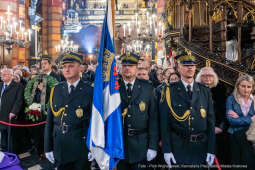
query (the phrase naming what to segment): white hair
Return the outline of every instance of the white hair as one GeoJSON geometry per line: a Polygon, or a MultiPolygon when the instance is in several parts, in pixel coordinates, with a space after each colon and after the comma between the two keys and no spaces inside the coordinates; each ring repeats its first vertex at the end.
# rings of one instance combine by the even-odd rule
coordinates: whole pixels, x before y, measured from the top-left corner
{"type": "Polygon", "coordinates": [[[203,67],[203,69],[202,67],[196,77],[195,81],[201,83],[203,83],[201,81],[201,77],[204,71],[208,71],[212,74],[214,78],[212,87],[216,87],[219,82],[219,79],[217,75],[212,67],[203,67]]]}
{"type": "Polygon", "coordinates": [[[1,70],[1,74],[4,72],[10,72],[11,76],[12,75],[14,74],[13,69],[8,68],[4,68],[1,70]]]}
{"type": "Polygon", "coordinates": [[[14,74],[17,74],[22,77],[23,75],[22,71],[20,70],[16,70],[15,69],[14,74]]]}

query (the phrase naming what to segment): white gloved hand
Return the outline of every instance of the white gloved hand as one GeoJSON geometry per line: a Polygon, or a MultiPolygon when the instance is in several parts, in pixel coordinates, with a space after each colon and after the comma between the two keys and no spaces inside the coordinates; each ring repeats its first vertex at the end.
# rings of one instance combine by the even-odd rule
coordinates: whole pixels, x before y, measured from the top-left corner
{"type": "Polygon", "coordinates": [[[46,158],[53,164],[54,164],[55,160],[54,158],[53,151],[45,153],[46,158]]]}
{"type": "Polygon", "coordinates": [[[210,167],[211,166],[212,166],[214,162],[215,156],[214,154],[207,153],[207,156],[206,161],[210,167]]]}
{"type": "Polygon", "coordinates": [[[167,164],[169,167],[170,168],[172,168],[171,160],[175,165],[176,163],[176,161],[172,152],[170,153],[164,153],[164,159],[167,164]]]}
{"type": "Polygon", "coordinates": [[[148,149],[147,154],[147,161],[150,161],[154,159],[157,155],[157,151],[150,149],[148,149]]]}
{"type": "Polygon", "coordinates": [[[89,152],[88,155],[88,161],[90,161],[90,162],[94,160],[94,158],[91,152],[89,152]]]}

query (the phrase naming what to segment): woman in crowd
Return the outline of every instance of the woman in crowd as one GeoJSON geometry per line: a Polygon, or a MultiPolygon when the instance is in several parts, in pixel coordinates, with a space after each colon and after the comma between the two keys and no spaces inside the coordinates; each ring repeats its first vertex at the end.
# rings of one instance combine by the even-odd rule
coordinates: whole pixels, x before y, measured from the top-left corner
{"type": "Polygon", "coordinates": [[[219,160],[220,164],[228,164],[230,160],[229,159],[230,155],[229,154],[229,147],[228,149],[229,144],[227,130],[227,126],[228,122],[227,122],[225,114],[226,110],[226,100],[227,96],[226,92],[226,88],[223,84],[219,83],[219,80],[217,75],[213,69],[212,67],[203,67],[197,75],[196,80],[196,81],[201,83],[205,85],[211,89],[211,92],[214,106],[215,118],[215,124],[216,144],[216,155],[219,160]]]}
{"type": "Polygon", "coordinates": [[[252,77],[246,74],[241,76],[240,76],[236,82],[234,91],[232,95],[227,98],[226,109],[226,115],[228,120],[230,124],[228,131],[230,135],[231,156],[231,160],[233,165],[241,165],[248,166],[243,168],[244,169],[254,170],[255,164],[255,153],[250,142],[247,140],[245,132],[247,131],[252,121],[255,121],[254,100],[252,93],[254,89],[254,81],[252,77]]]}
{"type": "Polygon", "coordinates": [[[163,79],[165,80],[162,80],[166,83],[169,83],[169,78],[170,74],[175,72],[175,69],[170,67],[169,67],[165,69],[164,68],[163,75],[163,79]]]}
{"type": "Polygon", "coordinates": [[[179,74],[176,72],[174,72],[170,74],[169,77],[169,83],[178,82],[180,78],[179,74]]]}

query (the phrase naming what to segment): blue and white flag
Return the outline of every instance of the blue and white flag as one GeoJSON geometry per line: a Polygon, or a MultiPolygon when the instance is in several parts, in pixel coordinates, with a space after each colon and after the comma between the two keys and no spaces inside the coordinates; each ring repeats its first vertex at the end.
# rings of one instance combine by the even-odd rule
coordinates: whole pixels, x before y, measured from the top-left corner
{"type": "Polygon", "coordinates": [[[114,54],[115,50],[113,34],[112,13],[111,7],[111,0],[108,0],[107,8],[103,25],[100,49],[98,60],[98,65],[96,71],[94,85],[93,103],[92,110],[92,117],[91,117],[87,140],[86,142],[88,147],[99,166],[101,170],[109,170],[115,168],[115,167],[120,159],[124,159],[124,149],[123,136],[122,123],[121,110],[120,106],[121,102],[119,91],[119,87],[117,75],[117,71],[115,58],[114,54]]]}

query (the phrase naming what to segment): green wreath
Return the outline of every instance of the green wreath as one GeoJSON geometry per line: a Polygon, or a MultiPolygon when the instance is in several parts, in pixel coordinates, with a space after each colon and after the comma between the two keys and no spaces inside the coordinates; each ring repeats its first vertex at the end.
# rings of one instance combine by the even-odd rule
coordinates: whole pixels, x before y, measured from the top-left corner
{"type": "MultiPolygon", "coordinates": [[[[43,83],[43,90],[41,96],[41,104],[43,107],[43,109],[42,110],[44,115],[47,115],[48,106],[45,102],[45,96],[46,98],[45,92],[46,94],[46,88],[50,88],[50,89],[54,87],[58,84],[58,82],[54,77],[47,75],[45,76],[37,75],[29,81],[28,82],[24,91],[24,97],[26,105],[25,109],[25,113],[27,113],[30,111],[29,107],[33,102],[34,97],[35,95],[35,91],[40,81],[43,83]]],[[[28,114],[27,114],[28,118],[29,119],[33,121],[39,121],[39,116],[28,114]]]]}

